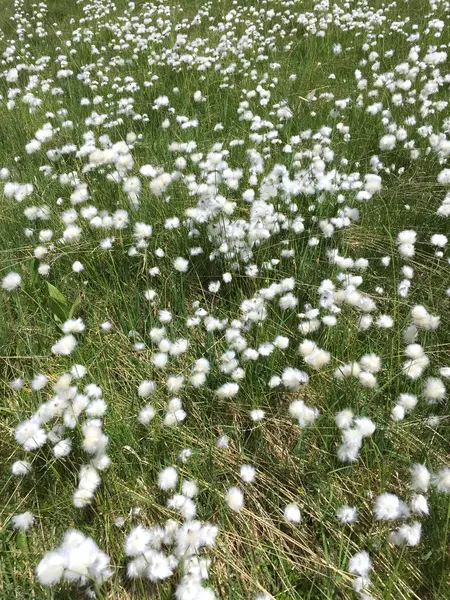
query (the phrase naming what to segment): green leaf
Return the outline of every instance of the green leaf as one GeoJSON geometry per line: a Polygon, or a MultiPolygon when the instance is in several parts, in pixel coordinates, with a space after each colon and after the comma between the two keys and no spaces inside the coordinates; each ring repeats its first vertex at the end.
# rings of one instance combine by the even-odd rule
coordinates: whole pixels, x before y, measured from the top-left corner
{"type": "Polygon", "coordinates": [[[34,258],[35,259],[32,259],[30,268],[31,274],[31,280],[33,285],[36,285],[39,280],[39,276],[38,269],[39,263],[38,259],[34,258]]]}
{"type": "Polygon", "coordinates": [[[55,321],[59,323],[63,323],[68,317],[68,309],[66,305],[62,304],[53,298],[47,298],[47,305],[49,309],[52,313],[55,321]]]}
{"type": "Polygon", "coordinates": [[[72,318],[76,311],[80,305],[81,301],[80,297],[79,296],[73,303],[70,309],[68,314],[68,318],[72,318]]]}
{"type": "Polygon", "coordinates": [[[28,547],[27,540],[25,533],[23,531],[19,531],[17,534],[16,539],[16,544],[19,549],[23,551],[28,551],[28,547]]]}
{"type": "Polygon", "coordinates": [[[67,307],[68,303],[66,299],[62,293],[54,286],[51,284],[47,282],[47,285],[50,298],[54,299],[55,300],[62,305],[63,305],[67,307]]]}

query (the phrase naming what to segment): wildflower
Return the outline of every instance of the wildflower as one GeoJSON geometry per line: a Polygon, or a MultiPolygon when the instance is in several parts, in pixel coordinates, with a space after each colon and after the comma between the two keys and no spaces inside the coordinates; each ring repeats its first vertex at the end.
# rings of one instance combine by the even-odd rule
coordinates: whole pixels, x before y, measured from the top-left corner
{"type": "Polygon", "coordinates": [[[78,364],[76,364],[72,366],[71,370],[71,374],[75,379],[79,379],[83,378],[86,374],[87,370],[85,366],[78,364]]]}
{"type": "Polygon", "coordinates": [[[153,406],[149,404],[147,404],[139,413],[138,419],[141,424],[144,425],[148,425],[154,417],[156,414],[156,412],[153,406]]]}
{"type": "Polygon", "coordinates": [[[450,493],[450,467],[445,467],[433,475],[432,482],[438,492],[446,493],[450,493]]]}
{"type": "Polygon", "coordinates": [[[243,508],[244,504],[244,496],[242,492],[239,488],[235,487],[231,487],[227,492],[225,498],[226,502],[230,508],[234,511],[239,511],[243,508]]]}
{"type": "Polygon", "coordinates": [[[442,185],[446,185],[450,184],[450,169],[445,168],[447,169],[443,169],[438,175],[437,182],[442,185]]]}
{"type": "Polygon", "coordinates": [[[335,420],[336,424],[339,429],[346,429],[352,425],[354,416],[352,411],[349,409],[344,409],[335,416],[335,420]]]}
{"type": "Polygon", "coordinates": [[[9,386],[14,390],[19,390],[23,388],[24,386],[24,380],[21,378],[17,378],[9,382],[9,386]]]}
{"type": "Polygon", "coordinates": [[[356,522],[357,518],[357,513],[356,509],[347,505],[343,505],[338,509],[336,514],[339,520],[343,524],[356,522]]]}
{"type": "MultiPolygon", "coordinates": [[[[160,310],[159,313],[159,320],[164,324],[171,322],[172,318],[172,314],[167,310],[160,310]]],[[[156,340],[152,338],[154,342],[156,340]]],[[[159,332],[161,331],[160,329],[159,332]]]]}
{"type": "Polygon", "coordinates": [[[250,483],[254,480],[256,472],[254,468],[250,465],[243,465],[240,469],[240,476],[243,482],[246,483],[250,483]]]}
{"type": "Polygon", "coordinates": [[[63,336],[58,342],[53,345],[51,349],[53,354],[65,356],[70,355],[75,349],[77,345],[77,342],[75,338],[72,334],[68,334],[70,335],[63,336]]]}
{"type": "Polygon", "coordinates": [[[28,511],[12,516],[12,524],[15,529],[19,529],[25,532],[33,525],[34,521],[34,517],[32,513],[28,511]]]}
{"type": "Polygon", "coordinates": [[[383,493],[377,497],[374,509],[376,519],[381,520],[392,520],[408,516],[409,512],[408,508],[396,495],[389,493],[383,493]]]}
{"type": "Polygon", "coordinates": [[[168,361],[168,356],[165,352],[160,352],[155,354],[152,358],[152,362],[154,366],[158,369],[164,369],[168,361]]]}
{"type": "Polygon", "coordinates": [[[239,389],[239,385],[233,382],[229,382],[224,384],[214,392],[219,399],[227,399],[232,398],[237,395],[239,389]]]}
{"type": "Polygon", "coordinates": [[[166,491],[172,489],[176,486],[178,479],[178,473],[174,467],[167,467],[160,472],[158,476],[158,485],[161,489],[166,491]]]}
{"type": "Polygon", "coordinates": [[[448,241],[448,239],[445,235],[441,234],[435,234],[431,237],[431,241],[432,245],[444,248],[448,241]]]}
{"type": "Polygon", "coordinates": [[[305,427],[313,425],[319,414],[319,412],[316,408],[312,408],[306,405],[303,400],[296,400],[291,403],[289,407],[289,414],[294,418],[298,419],[298,422],[301,427],[305,427]]]}
{"type": "Polygon", "coordinates": [[[74,333],[80,333],[84,331],[85,327],[85,326],[81,318],[76,318],[78,319],[69,319],[63,323],[62,328],[63,332],[67,334],[74,333]]]}
{"type": "Polygon", "coordinates": [[[384,151],[388,150],[392,150],[395,147],[396,143],[396,138],[393,134],[388,134],[380,138],[379,145],[380,149],[384,151]]]}
{"type": "Polygon", "coordinates": [[[411,497],[410,504],[411,510],[414,514],[423,515],[429,515],[429,509],[428,505],[427,500],[422,494],[417,494],[411,497]]]}
{"type": "Polygon", "coordinates": [[[425,466],[421,464],[415,464],[410,468],[411,478],[411,482],[410,486],[412,490],[419,491],[427,492],[430,482],[431,474],[425,466]]]}
{"type": "Polygon", "coordinates": [[[197,482],[186,480],[185,480],[182,485],[182,491],[183,495],[189,498],[193,498],[197,495],[198,491],[198,487],[196,483],[197,482]]]}
{"type": "Polygon", "coordinates": [[[306,385],[308,383],[309,379],[308,375],[304,372],[294,368],[288,367],[283,371],[282,375],[282,379],[283,385],[291,391],[295,391],[299,389],[302,385],[306,385]]]}
{"type": "Polygon", "coordinates": [[[57,583],[62,579],[83,584],[93,581],[99,585],[111,578],[112,572],[109,568],[110,559],[96,544],[93,540],[76,530],[68,530],[64,536],[62,543],[54,550],[45,554],[36,568],[37,577],[42,585],[49,585],[57,583]]]}
{"type": "Polygon", "coordinates": [[[421,536],[421,524],[416,521],[411,524],[406,524],[402,526],[396,531],[392,532],[390,535],[390,541],[396,545],[401,545],[405,544],[409,546],[416,546],[419,544],[421,536]]]}
{"type": "Polygon", "coordinates": [[[21,286],[22,280],[21,276],[15,272],[9,272],[2,280],[2,288],[7,291],[11,292],[17,289],[21,286]]]}
{"type": "Polygon", "coordinates": [[[140,384],[138,388],[138,395],[143,398],[147,398],[151,396],[154,392],[156,388],[156,385],[154,381],[144,380],[140,383],[140,384]]]}
{"type": "Polygon", "coordinates": [[[423,392],[425,399],[428,404],[433,404],[440,401],[444,400],[446,396],[446,389],[441,379],[433,377],[430,377],[426,380],[423,392]]]}
{"type": "Polygon", "coordinates": [[[84,268],[83,264],[79,261],[75,261],[72,265],[72,269],[74,273],[79,273],[83,271],[84,269],[84,268]]]}
{"type": "Polygon", "coordinates": [[[43,428],[40,425],[39,421],[31,419],[21,423],[21,424],[16,427],[15,434],[15,438],[18,443],[23,446],[25,450],[35,450],[45,444],[47,439],[47,435],[43,428]]]}
{"type": "Polygon", "coordinates": [[[300,523],[301,521],[301,513],[299,508],[297,504],[295,503],[289,503],[284,509],[284,518],[288,521],[294,523],[300,523]]]}
{"type": "Polygon", "coordinates": [[[224,435],[222,436],[220,436],[216,444],[219,449],[227,449],[229,444],[229,440],[228,436],[224,435]]]}
{"type": "Polygon", "coordinates": [[[39,391],[43,389],[47,384],[49,380],[48,377],[44,374],[39,374],[35,376],[31,382],[30,386],[33,391],[39,391]]]}
{"type": "Polygon", "coordinates": [[[181,257],[178,257],[174,262],[174,267],[177,271],[182,272],[186,272],[188,269],[189,262],[185,259],[181,257]]]}
{"type": "Polygon", "coordinates": [[[381,359],[377,355],[373,354],[366,354],[361,358],[360,362],[361,368],[365,371],[370,373],[375,374],[379,372],[381,368],[381,359]]]}
{"type": "Polygon", "coordinates": [[[172,426],[182,422],[186,418],[187,414],[182,408],[181,400],[178,398],[173,398],[169,401],[167,409],[167,413],[164,420],[164,424],[167,426],[172,426]]]}
{"type": "Polygon", "coordinates": [[[254,409],[250,411],[250,417],[254,422],[258,422],[263,420],[265,416],[265,412],[261,409],[254,409]]]}
{"type": "Polygon", "coordinates": [[[72,447],[72,443],[70,439],[63,439],[58,442],[58,443],[54,445],[53,449],[53,453],[56,458],[61,458],[69,455],[71,451],[72,447]]]}
{"type": "Polygon", "coordinates": [[[363,576],[366,576],[368,572],[372,569],[371,561],[369,555],[366,551],[362,551],[357,553],[351,557],[348,570],[351,573],[363,576]]]}
{"type": "Polygon", "coordinates": [[[304,362],[306,363],[314,369],[318,370],[330,361],[331,356],[329,352],[326,351],[319,348],[315,348],[315,349],[304,357],[304,362]]]}
{"type": "Polygon", "coordinates": [[[32,470],[32,464],[27,461],[23,460],[19,460],[14,462],[11,467],[11,470],[14,476],[23,476],[31,472],[32,470]]]}

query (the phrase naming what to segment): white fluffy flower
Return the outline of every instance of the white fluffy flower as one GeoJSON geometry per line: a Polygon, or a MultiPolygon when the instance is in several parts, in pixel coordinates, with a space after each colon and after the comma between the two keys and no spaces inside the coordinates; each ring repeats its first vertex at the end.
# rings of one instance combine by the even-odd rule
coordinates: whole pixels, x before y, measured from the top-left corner
{"type": "Polygon", "coordinates": [[[22,281],[21,277],[18,273],[14,272],[9,272],[2,280],[2,288],[9,292],[13,291],[20,287],[22,281]]]}
{"type": "Polygon", "coordinates": [[[339,520],[343,524],[356,522],[357,518],[357,512],[355,508],[347,505],[343,505],[337,510],[336,514],[339,520]]]}
{"type": "Polygon", "coordinates": [[[379,146],[382,151],[385,151],[394,149],[397,141],[395,135],[391,134],[387,134],[383,136],[382,136],[379,141],[379,146]]]}
{"type": "Polygon", "coordinates": [[[365,371],[370,373],[375,374],[379,372],[381,368],[381,359],[377,355],[372,353],[373,354],[367,354],[362,357],[360,361],[361,368],[365,371]]]}
{"type": "Polygon", "coordinates": [[[436,488],[437,491],[444,493],[450,493],[450,467],[445,467],[434,474],[432,480],[433,484],[436,488]]]}
{"type": "Polygon", "coordinates": [[[143,380],[140,384],[138,388],[138,395],[143,398],[147,398],[151,396],[154,392],[156,388],[156,385],[154,381],[147,380],[143,380]]]}
{"type": "Polygon", "coordinates": [[[65,356],[70,355],[75,349],[77,345],[77,341],[73,334],[69,334],[64,336],[53,345],[51,349],[53,354],[65,356]]]}
{"type": "Polygon", "coordinates": [[[47,439],[47,435],[46,433],[38,421],[31,419],[21,423],[16,427],[15,434],[15,438],[18,443],[23,446],[25,450],[35,450],[43,445],[47,439]]]}
{"type": "Polygon", "coordinates": [[[158,485],[161,489],[166,491],[175,488],[178,480],[178,473],[174,467],[167,467],[160,472],[158,476],[158,485]]]}
{"type": "Polygon", "coordinates": [[[286,505],[284,509],[284,518],[289,522],[296,523],[300,523],[301,521],[301,513],[299,507],[297,503],[291,503],[287,505],[286,505]]]}
{"type": "Polygon", "coordinates": [[[310,407],[305,404],[303,400],[294,400],[289,407],[289,414],[294,418],[298,419],[299,425],[302,427],[307,427],[313,425],[319,414],[319,411],[315,408],[310,407]]]}
{"type": "Polygon", "coordinates": [[[53,454],[54,454],[56,458],[61,458],[69,455],[71,451],[72,447],[72,443],[70,439],[63,439],[58,442],[53,448],[53,454]]]}
{"type": "Polygon", "coordinates": [[[331,356],[329,352],[319,348],[315,348],[311,353],[304,357],[304,362],[306,363],[314,369],[318,370],[330,361],[331,356]]]}
{"type": "Polygon", "coordinates": [[[377,520],[392,520],[408,516],[409,511],[407,506],[395,495],[390,493],[383,493],[377,497],[374,508],[374,513],[377,520]]]}
{"type": "Polygon", "coordinates": [[[109,565],[110,559],[96,544],[93,539],[87,537],[78,530],[68,530],[65,535],[61,544],[55,550],[45,554],[36,568],[37,577],[42,585],[49,585],[57,583],[63,578],[70,582],[77,582],[83,585],[93,582],[99,585],[106,581],[112,574],[109,565]]]}
{"type": "Polygon", "coordinates": [[[12,474],[16,476],[23,476],[31,472],[32,470],[32,465],[28,461],[22,460],[18,460],[13,463],[11,467],[12,474]]]}
{"type": "Polygon", "coordinates": [[[336,424],[339,429],[346,429],[352,425],[354,416],[353,412],[349,409],[345,409],[336,414],[335,419],[336,424]]]}
{"type": "Polygon", "coordinates": [[[446,185],[450,184],[450,169],[446,168],[447,169],[443,169],[438,175],[437,182],[442,185],[446,185]]]}
{"type": "Polygon", "coordinates": [[[125,540],[125,551],[127,556],[137,556],[144,553],[148,548],[151,542],[151,534],[150,530],[146,529],[142,525],[138,525],[132,529],[128,535],[125,540]]]}
{"type": "Polygon", "coordinates": [[[428,469],[422,464],[417,463],[412,466],[410,470],[411,476],[411,480],[410,487],[412,490],[419,491],[427,492],[429,487],[431,475],[428,469]]]}
{"type": "Polygon", "coordinates": [[[185,259],[181,257],[177,257],[179,258],[176,258],[173,264],[175,269],[176,270],[180,272],[186,272],[188,269],[189,264],[188,260],[185,259]]]}
{"type": "Polygon", "coordinates": [[[399,404],[396,404],[392,409],[391,413],[391,417],[393,421],[398,421],[396,422],[403,420],[405,416],[405,411],[404,407],[399,404]]]}
{"type": "Polygon", "coordinates": [[[419,544],[421,536],[421,524],[416,521],[411,524],[406,524],[402,526],[396,531],[392,532],[390,536],[390,541],[396,545],[401,545],[405,544],[409,546],[416,546],[419,544]]]}
{"type": "Polygon", "coordinates": [[[250,411],[250,417],[254,422],[258,422],[263,420],[265,416],[265,412],[261,409],[254,409],[250,411]]]}
{"type": "Polygon", "coordinates": [[[243,465],[240,469],[240,476],[243,482],[247,483],[251,483],[254,480],[256,472],[254,468],[250,465],[246,464],[247,465],[243,465]]]}
{"type": "Polygon", "coordinates": [[[359,575],[364,576],[370,571],[372,567],[371,562],[369,555],[366,551],[361,551],[351,557],[349,564],[349,572],[355,574],[359,575]]]}
{"type": "Polygon", "coordinates": [[[243,493],[239,488],[235,487],[230,487],[225,496],[226,502],[231,509],[235,511],[239,511],[243,508],[244,504],[244,497],[243,493]]]}
{"type": "Polygon", "coordinates": [[[309,380],[309,376],[305,372],[292,367],[288,367],[283,371],[282,376],[282,382],[285,387],[291,391],[295,391],[299,389],[302,385],[306,385],[309,380]]]}
{"type": "Polygon", "coordinates": [[[143,425],[147,425],[151,422],[154,417],[156,413],[156,412],[153,406],[149,404],[148,404],[140,410],[138,417],[138,421],[143,425]]]}
{"type": "Polygon", "coordinates": [[[50,585],[60,582],[67,564],[67,558],[56,552],[47,552],[38,565],[36,571],[39,582],[43,585],[50,585]]]}
{"type": "Polygon", "coordinates": [[[163,369],[166,365],[168,361],[168,356],[167,354],[163,352],[158,352],[160,353],[155,353],[151,361],[155,367],[159,369],[163,369]]]}
{"type": "Polygon", "coordinates": [[[48,377],[44,374],[39,374],[35,376],[31,382],[30,386],[33,391],[39,391],[43,389],[47,384],[49,380],[48,377]]]}
{"type": "Polygon", "coordinates": [[[16,515],[12,517],[12,525],[15,529],[19,529],[26,532],[34,523],[34,515],[28,511],[23,513],[16,515]]]}
{"type": "Polygon", "coordinates": [[[227,449],[229,444],[229,439],[227,435],[223,435],[219,437],[216,443],[218,449],[227,449]]]}
{"type": "Polygon", "coordinates": [[[447,244],[448,240],[448,239],[445,235],[441,234],[435,234],[431,237],[431,241],[432,245],[443,248],[447,244]]]}
{"type": "Polygon", "coordinates": [[[425,399],[428,404],[433,404],[440,401],[444,400],[446,396],[446,389],[441,379],[434,377],[430,377],[426,380],[423,392],[425,399]]]}
{"type": "Polygon", "coordinates": [[[79,273],[83,271],[84,269],[84,265],[79,261],[75,261],[72,265],[72,271],[75,273],[79,273]]]}
{"type": "Polygon", "coordinates": [[[84,377],[86,375],[87,371],[86,367],[80,364],[76,364],[72,366],[71,371],[71,375],[76,379],[80,379],[84,377]]]}
{"type": "Polygon", "coordinates": [[[215,391],[216,396],[222,399],[232,398],[232,397],[236,396],[239,390],[239,385],[234,382],[229,382],[224,384],[219,388],[215,391]]]}
{"type": "Polygon", "coordinates": [[[429,515],[429,509],[426,497],[420,494],[417,494],[411,497],[410,504],[411,511],[415,514],[422,515],[429,515]]]}
{"type": "Polygon", "coordinates": [[[370,419],[366,417],[357,417],[354,421],[354,425],[363,437],[367,437],[371,436],[375,432],[376,426],[374,422],[370,419]]]}
{"type": "Polygon", "coordinates": [[[195,481],[185,480],[182,485],[182,491],[183,495],[189,498],[193,498],[197,495],[198,491],[198,486],[195,481]]]}
{"type": "Polygon", "coordinates": [[[66,320],[63,324],[62,328],[64,333],[66,334],[75,333],[80,333],[84,331],[85,327],[85,326],[81,318],[76,318],[78,319],[72,319],[66,320]]]}

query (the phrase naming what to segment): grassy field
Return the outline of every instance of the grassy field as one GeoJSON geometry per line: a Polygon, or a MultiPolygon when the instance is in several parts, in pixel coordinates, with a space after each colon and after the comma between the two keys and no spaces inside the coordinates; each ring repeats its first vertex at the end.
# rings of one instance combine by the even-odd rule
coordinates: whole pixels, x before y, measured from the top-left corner
{"type": "Polygon", "coordinates": [[[210,600],[333,599],[450,600],[450,424],[447,389],[450,384],[450,218],[449,3],[445,1],[308,0],[145,2],[82,0],[70,2],[1,2],[0,137],[0,444],[3,466],[0,482],[0,598],[7,600],[81,598],[210,600]],[[90,541],[59,547],[68,528],[81,531],[90,541]]]}

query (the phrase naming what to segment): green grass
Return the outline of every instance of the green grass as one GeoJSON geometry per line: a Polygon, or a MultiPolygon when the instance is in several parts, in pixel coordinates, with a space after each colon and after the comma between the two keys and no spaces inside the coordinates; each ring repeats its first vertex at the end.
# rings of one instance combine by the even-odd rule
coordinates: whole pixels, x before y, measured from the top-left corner
{"type": "MultiPolygon", "coordinates": [[[[69,526],[91,535],[112,560],[114,575],[98,592],[99,599],[172,598],[178,578],[156,585],[127,579],[123,537],[133,525],[161,523],[175,514],[166,506],[167,495],[156,487],[159,470],[176,462],[180,450],[191,447],[193,455],[185,465],[178,464],[180,479],[196,479],[200,490],[197,500],[198,518],[220,527],[216,547],[208,553],[212,560],[210,583],[222,600],[252,599],[263,590],[278,600],[353,598],[348,558],[365,548],[373,560],[373,595],[388,600],[439,600],[449,598],[449,496],[433,490],[428,495],[430,516],[422,519],[423,533],[419,547],[399,549],[388,543],[390,524],[373,520],[373,498],[386,490],[408,498],[409,467],[419,461],[433,471],[448,465],[450,424],[448,402],[429,407],[421,398],[415,411],[403,421],[394,423],[389,414],[400,392],[421,393],[423,378],[412,382],[400,374],[405,352],[401,332],[410,322],[410,308],[419,303],[442,318],[437,332],[420,332],[419,340],[433,364],[426,375],[438,375],[438,367],[449,365],[450,313],[448,248],[439,260],[429,242],[432,233],[449,233],[448,219],[435,215],[447,190],[436,182],[442,168],[433,152],[425,154],[429,140],[416,136],[423,155],[415,162],[399,143],[394,151],[379,152],[379,139],[385,132],[380,118],[365,114],[365,105],[381,100],[399,125],[409,115],[441,132],[446,110],[422,119],[417,105],[395,107],[386,88],[358,109],[353,70],[360,67],[368,77],[371,66],[359,67],[365,33],[331,24],[325,38],[304,35],[304,27],[285,22],[286,40],[275,31],[272,43],[242,51],[248,61],[261,52],[269,57],[244,69],[234,55],[225,56],[222,67],[238,62],[225,90],[223,69],[199,71],[162,63],[149,66],[148,56],[174,44],[178,32],[172,26],[204,10],[203,22],[184,29],[189,41],[203,39],[199,54],[218,45],[221,33],[208,29],[210,15],[216,26],[234,5],[230,0],[178,3],[184,11],[170,10],[171,33],[161,40],[148,36],[146,49],[133,55],[133,47],[116,49],[119,37],[107,23],[122,25],[126,2],[117,0],[117,12],[91,19],[86,2],[49,2],[42,21],[47,37],[17,41],[14,63],[32,64],[45,54],[52,59],[40,77],[63,89],[62,96],[33,90],[44,102],[33,114],[21,100],[29,76],[22,71],[16,84],[0,78],[0,167],[9,167],[12,181],[34,184],[34,193],[21,204],[3,197],[0,202],[0,278],[13,269],[22,275],[21,291],[0,294],[0,446],[4,467],[0,485],[0,598],[74,598],[73,588],[41,586],[33,572],[43,553],[55,547],[69,526]],[[152,195],[144,181],[139,212],[130,214],[130,222],[141,221],[154,226],[150,247],[135,257],[126,254],[134,242],[131,227],[119,233],[86,228],[80,243],[56,246],[43,260],[52,265],[48,277],[39,276],[33,252],[38,240],[24,237],[24,227],[52,228],[56,242],[65,229],[59,214],[69,207],[70,190],[38,169],[50,163],[56,175],[76,171],[89,187],[92,203],[100,210],[130,209],[124,191],[98,171],[82,173],[86,159],[68,155],[51,164],[44,151],[70,143],[81,146],[87,130],[110,135],[112,142],[123,141],[131,130],[140,137],[133,148],[133,176],[146,163],[172,171],[176,154],[167,149],[172,141],[196,141],[198,152],[208,153],[214,143],[243,139],[246,145],[230,147],[229,167],[244,169],[239,191],[220,188],[220,193],[238,204],[233,218],[249,219],[249,206],[240,199],[250,172],[245,150],[258,146],[249,140],[249,123],[237,118],[242,88],[254,90],[265,72],[278,79],[267,107],[249,99],[252,112],[276,124],[273,104],[286,99],[294,115],[279,132],[284,143],[272,146],[263,166],[265,175],[277,164],[284,164],[292,177],[296,170],[293,155],[282,152],[290,137],[308,129],[331,128],[331,146],[339,173],[369,173],[371,156],[379,155],[385,165],[396,164],[395,172],[382,172],[383,191],[366,204],[355,202],[350,191],[344,202],[360,209],[360,221],[326,239],[307,211],[314,198],[302,194],[295,199],[306,226],[304,235],[285,230],[255,248],[252,262],[263,266],[287,247],[295,253],[251,280],[241,267],[215,297],[207,286],[232,267],[228,259],[208,260],[214,248],[205,225],[199,225],[199,238],[189,239],[185,228],[165,231],[164,221],[197,204],[180,181],[169,186],[170,203],[152,195]],[[219,402],[213,391],[231,378],[219,372],[219,357],[227,348],[223,330],[211,333],[185,327],[195,300],[217,318],[239,319],[241,303],[260,289],[289,276],[295,278],[299,312],[307,304],[318,306],[317,288],[323,279],[334,279],[341,269],[329,263],[326,252],[337,247],[341,255],[370,260],[361,289],[377,301],[378,313],[394,317],[394,328],[357,332],[355,309],[344,305],[336,326],[306,336],[331,353],[332,362],[316,373],[300,396],[321,413],[314,427],[302,430],[288,415],[288,404],[299,395],[268,387],[268,379],[288,366],[304,367],[297,350],[301,337],[295,312],[281,312],[276,302],[268,304],[268,319],[245,335],[250,348],[281,334],[290,336],[290,349],[245,365],[245,377],[235,398],[219,402]],[[74,450],[65,460],[55,460],[48,445],[30,454],[34,473],[20,481],[10,474],[10,464],[26,454],[14,439],[14,428],[50,396],[47,388],[35,394],[28,386],[17,392],[10,389],[10,380],[45,372],[53,383],[76,362],[88,368],[87,382],[98,383],[109,406],[104,421],[111,463],[90,506],[77,510],[72,503],[79,467],[86,462],[80,426],[73,433],[74,450]],[[189,374],[193,360],[206,356],[213,366],[206,386],[198,390],[187,387],[180,393],[188,418],[176,429],[162,426],[168,395],[163,386],[167,373],[189,374]],[[344,407],[374,420],[378,427],[372,438],[365,440],[356,466],[338,462],[336,453],[341,437],[333,418],[344,407]],[[54,317],[46,281],[58,288],[87,326],[73,355],[56,358],[49,349],[61,335],[60,324],[54,317]],[[158,308],[169,308],[175,317],[167,329],[170,339],[189,337],[190,351],[161,373],[153,368],[149,330],[159,325],[158,308]],[[376,389],[362,388],[353,377],[338,383],[333,377],[334,368],[372,351],[380,356],[383,364],[376,389]],[[418,231],[416,255],[408,262],[416,271],[408,298],[397,294],[402,264],[396,248],[396,235],[405,228],[418,231]],[[122,115],[123,123],[113,128],[91,127],[84,122],[94,109],[117,117],[115,103],[132,95],[135,113],[148,115],[148,123],[122,115]],[[25,146],[43,124],[63,107],[72,123],[35,154],[26,155],[25,146]],[[142,379],[156,379],[159,385],[152,402],[159,414],[148,428],[138,424],[137,416],[145,401],[136,394],[142,379]],[[151,108],[159,95],[168,95],[177,115],[199,118],[198,128],[160,127],[167,114],[151,108]],[[223,495],[232,484],[245,487],[246,507],[235,514],[224,503],[223,495]],[[26,535],[11,529],[11,517],[28,509],[37,519],[26,535]],[[338,524],[335,510],[344,503],[358,508],[358,522],[349,528],[338,524]],[[189,272],[180,275],[171,266],[175,257],[186,256],[192,246],[202,246],[203,254],[190,260],[189,272]],[[24,207],[49,205],[51,221],[30,223],[23,214],[24,207]],[[71,56],[65,42],[78,27],[92,29],[93,42],[74,42],[77,53],[71,56]],[[331,104],[318,96],[331,91],[337,100],[352,96],[353,106],[330,117],[331,104]],[[300,506],[303,521],[298,527],[283,521],[283,507],[294,500],[300,506]],[[247,462],[257,469],[255,484],[240,485],[239,467],[247,462]],[[99,85],[87,85],[75,77],[82,66],[100,59],[90,72],[99,85]],[[58,55],[65,54],[74,77],[57,80],[58,55]],[[136,329],[147,343],[146,350],[134,353],[128,332],[136,329]],[[111,105],[80,106],[80,98],[99,94],[111,105]],[[10,87],[22,88],[13,111],[5,107],[10,87]],[[117,238],[111,250],[99,251],[99,241],[112,234],[117,238]],[[227,451],[216,448],[216,437],[227,433],[231,441],[227,451]],[[141,86],[135,93],[120,88],[129,75],[141,86]],[[254,408],[263,408],[266,419],[254,424],[248,414],[254,408]],[[159,292],[157,308],[143,298],[149,287],[159,292]],[[350,141],[345,141],[336,126],[341,121],[350,127],[350,141]],[[75,276],[70,267],[76,259],[84,263],[84,273],[75,276]],[[110,334],[101,333],[100,325],[108,319],[114,324],[110,334]],[[196,89],[207,97],[203,104],[191,102],[196,89]],[[167,256],[157,262],[152,251],[163,247],[167,256]],[[309,233],[320,238],[317,248],[308,246],[309,233]],[[160,277],[151,278],[147,269],[158,264],[160,277]],[[438,414],[440,425],[432,428],[426,418],[438,414]],[[152,88],[143,86],[153,73],[159,77],[152,88]],[[391,255],[390,267],[381,267],[380,258],[391,255]],[[345,49],[337,58],[332,49],[336,42],[345,49]],[[120,66],[111,61],[119,55],[130,62],[120,66]],[[114,524],[119,515],[127,520],[122,530],[114,524]],[[99,70],[110,79],[101,86],[99,70]],[[317,101],[304,100],[315,89],[317,101]],[[91,54],[91,43],[99,49],[100,55],[91,54]],[[213,129],[221,121],[223,132],[213,129]],[[277,61],[281,69],[268,68],[277,61]]],[[[409,16],[423,36],[417,44],[449,44],[447,29],[438,41],[424,32],[430,7],[420,2],[399,2],[387,11],[388,21],[373,28],[383,74],[405,60],[412,42],[388,28],[390,23],[409,16]]],[[[253,19],[264,36],[288,8],[283,2],[249,0],[239,4],[246,19],[253,19]],[[261,27],[248,8],[268,9],[270,4],[278,14],[261,27]]],[[[0,17],[2,51],[18,36],[12,4],[6,3],[0,17]]],[[[325,192],[314,213],[321,219],[336,215],[336,192],[325,192]]],[[[33,30],[37,6],[27,0],[20,4],[33,30]]],[[[295,14],[313,9],[313,3],[298,1],[288,7],[295,14]]],[[[247,23],[233,21],[231,28],[237,39],[247,31],[247,23]]],[[[448,23],[448,9],[443,4],[432,15],[448,23]]],[[[132,14],[141,20],[147,5],[138,1],[132,14]]],[[[272,201],[277,210],[288,212],[279,196],[272,201]]],[[[447,88],[442,86],[432,100],[446,99],[447,88]]],[[[200,169],[189,163],[185,173],[195,172],[200,182],[200,169]]],[[[299,151],[313,148],[312,140],[302,142],[299,151]]],[[[372,1],[368,4],[376,11],[383,3],[372,1]]],[[[440,66],[443,75],[448,74],[448,62],[440,66]]]]}

